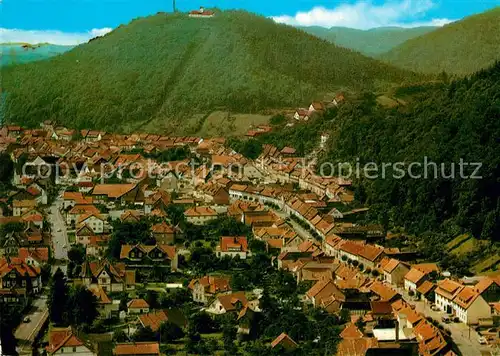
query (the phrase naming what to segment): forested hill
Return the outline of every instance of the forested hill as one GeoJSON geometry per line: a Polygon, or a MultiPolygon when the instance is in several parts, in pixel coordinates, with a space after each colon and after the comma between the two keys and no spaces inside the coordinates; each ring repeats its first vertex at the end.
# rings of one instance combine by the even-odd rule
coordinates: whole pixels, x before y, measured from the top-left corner
{"type": "MultiPolygon", "coordinates": [[[[420,92],[411,104],[403,109],[386,109],[376,105],[373,98],[368,97],[360,103],[346,105],[335,114],[328,152],[323,157],[324,161],[356,162],[358,156],[361,163],[376,162],[380,168],[382,163],[405,162],[404,170],[413,162],[424,163],[425,157],[438,165],[438,172],[442,171],[441,164],[445,164],[445,178],[440,172],[435,179],[433,166],[429,166],[426,179],[422,167],[414,166],[414,176],[423,176],[412,180],[407,173],[402,179],[393,178],[393,173],[399,176],[397,170],[387,169],[386,178],[356,180],[357,198],[369,204],[374,217],[390,226],[404,226],[409,232],[419,233],[441,231],[453,237],[467,230],[478,238],[496,240],[500,237],[500,62],[493,67],[449,84],[401,89],[400,94],[420,92]],[[482,163],[481,169],[475,174],[482,179],[461,179],[459,163],[462,158],[465,163],[482,163]],[[455,164],[455,178],[448,178],[452,172],[451,163],[455,164]]],[[[464,176],[470,176],[476,168],[470,165],[463,168],[464,176]]]]}
{"type": "Polygon", "coordinates": [[[436,30],[438,28],[433,26],[411,28],[391,27],[384,27],[367,30],[363,30],[341,27],[335,27],[327,28],[315,26],[300,28],[304,31],[342,47],[349,48],[369,56],[376,57],[384,53],[409,40],[436,30]]]}
{"type": "Polygon", "coordinates": [[[469,17],[462,20],[445,26],[425,35],[410,40],[382,55],[381,59],[404,68],[424,73],[435,73],[443,71],[459,74],[469,74],[493,64],[496,60],[500,60],[500,6],[487,12],[469,17]]]}
{"type": "Polygon", "coordinates": [[[215,108],[225,108],[234,112],[252,112],[268,108],[296,107],[316,98],[322,99],[325,92],[331,93],[341,88],[371,88],[381,85],[415,80],[416,75],[369,58],[347,49],[341,48],[292,27],[277,24],[270,19],[238,11],[217,12],[214,18],[190,18],[185,14],[161,14],[135,20],[104,36],[47,61],[7,67],[2,72],[2,85],[7,94],[5,113],[6,120],[32,126],[48,118],[70,127],[122,130],[127,125],[138,127],[146,121],[180,120],[193,113],[204,113],[215,108]]]}

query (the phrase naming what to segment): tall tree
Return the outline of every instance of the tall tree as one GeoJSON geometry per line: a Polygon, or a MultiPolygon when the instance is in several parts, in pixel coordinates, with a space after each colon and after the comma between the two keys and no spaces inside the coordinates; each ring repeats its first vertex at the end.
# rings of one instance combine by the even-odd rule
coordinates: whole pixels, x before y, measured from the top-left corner
{"type": "Polygon", "coordinates": [[[144,341],[152,341],[156,339],[156,336],[152,329],[149,326],[145,327],[140,326],[135,332],[132,336],[133,341],[137,342],[144,341]]]}
{"type": "Polygon", "coordinates": [[[97,306],[97,300],[93,293],[81,285],[71,288],[66,308],[68,316],[68,322],[78,327],[84,325],[91,325],[98,315],[97,306]]]}
{"type": "Polygon", "coordinates": [[[51,280],[49,287],[48,304],[50,319],[53,323],[58,324],[62,324],[64,321],[65,308],[68,296],[68,288],[66,283],[66,279],[63,272],[58,268],[51,280]]]}
{"type": "Polygon", "coordinates": [[[159,333],[159,338],[162,343],[165,342],[169,342],[177,340],[183,337],[184,337],[184,331],[179,326],[174,323],[170,321],[165,321],[167,322],[163,322],[160,326],[159,333]]]}
{"type": "Polygon", "coordinates": [[[6,184],[10,183],[11,180],[13,175],[14,169],[14,165],[9,155],[5,153],[1,153],[0,156],[0,182],[6,184]]]}

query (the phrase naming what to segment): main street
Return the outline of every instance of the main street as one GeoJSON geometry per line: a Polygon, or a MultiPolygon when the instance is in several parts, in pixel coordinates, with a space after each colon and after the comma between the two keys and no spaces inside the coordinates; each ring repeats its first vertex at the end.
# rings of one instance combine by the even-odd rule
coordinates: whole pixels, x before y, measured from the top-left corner
{"type": "Polygon", "coordinates": [[[18,341],[18,352],[22,355],[31,355],[32,351],[31,346],[36,336],[39,332],[48,317],[47,299],[46,296],[41,296],[34,300],[30,312],[23,317],[30,321],[26,322],[22,322],[15,331],[14,335],[18,341]]]}
{"type": "Polygon", "coordinates": [[[289,218],[288,223],[293,229],[302,239],[304,241],[316,241],[316,239],[305,229],[295,221],[290,218],[289,217],[286,213],[280,210],[273,210],[280,218],[284,219],[289,218]]]}
{"type": "Polygon", "coordinates": [[[53,255],[54,259],[59,260],[66,260],[68,256],[67,254],[69,247],[69,243],[66,226],[64,219],[59,210],[62,206],[62,200],[58,197],[50,207],[48,217],[52,227],[52,237],[53,255]]]}

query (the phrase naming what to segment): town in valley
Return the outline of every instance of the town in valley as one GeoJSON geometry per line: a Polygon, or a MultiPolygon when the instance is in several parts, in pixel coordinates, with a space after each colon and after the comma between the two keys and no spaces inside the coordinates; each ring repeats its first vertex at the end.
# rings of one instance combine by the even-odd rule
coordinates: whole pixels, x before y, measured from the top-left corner
{"type": "MultiPolygon", "coordinates": [[[[2,330],[2,344],[15,348],[20,355],[120,355],[211,354],[244,355],[267,354],[375,355],[388,353],[400,355],[482,355],[498,353],[500,309],[500,276],[494,274],[466,276],[446,270],[439,261],[425,259],[412,237],[401,231],[390,231],[366,218],[371,206],[356,204],[351,179],[322,176],[317,173],[315,153],[301,157],[294,147],[279,148],[265,143],[257,158],[248,158],[231,148],[223,137],[169,136],[143,133],[123,134],[94,130],[73,130],[47,120],[35,129],[5,124],[0,131],[1,175],[9,178],[0,199],[0,311],[10,319],[12,330],[2,330]]],[[[307,121],[312,112],[323,109],[322,103],[313,103],[308,109],[298,109],[290,120],[307,121]]],[[[252,138],[272,129],[264,125],[251,129],[246,136],[252,138]]],[[[329,138],[325,133],[315,145],[315,152],[321,151],[329,138]]],[[[336,96],[334,106],[345,98],[336,96]]]]}

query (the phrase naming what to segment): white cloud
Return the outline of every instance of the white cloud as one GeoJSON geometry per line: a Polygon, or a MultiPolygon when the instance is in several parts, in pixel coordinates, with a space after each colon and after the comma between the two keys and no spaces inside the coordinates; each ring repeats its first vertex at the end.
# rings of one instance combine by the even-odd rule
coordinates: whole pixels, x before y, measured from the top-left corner
{"type": "Polygon", "coordinates": [[[316,26],[329,27],[338,26],[362,29],[390,26],[415,27],[420,26],[442,26],[453,21],[445,18],[439,19],[433,19],[429,21],[419,21],[435,4],[430,0],[401,0],[399,1],[388,1],[380,5],[375,5],[370,1],[360,1],[354,4],[346,4],[340,5],[332,9],[328,9],[324,7],[315,7],[309,11],[305,12],[297,12],[294,16],[284,15],[272,17],[276,22],[297,26],[316,26]]]}
{"type": "Polygon", "coordinates": [[[49,43],[61,45],[75,45],[87,42],[88,40],[97,36],[101,36],[111,31],[111,28],[92,29],[91,31],[72,33],[53,30],[30,30],[12,29],[0,28],[0,43],[18,42],[34,44],[41,43],[49,43]]]}

